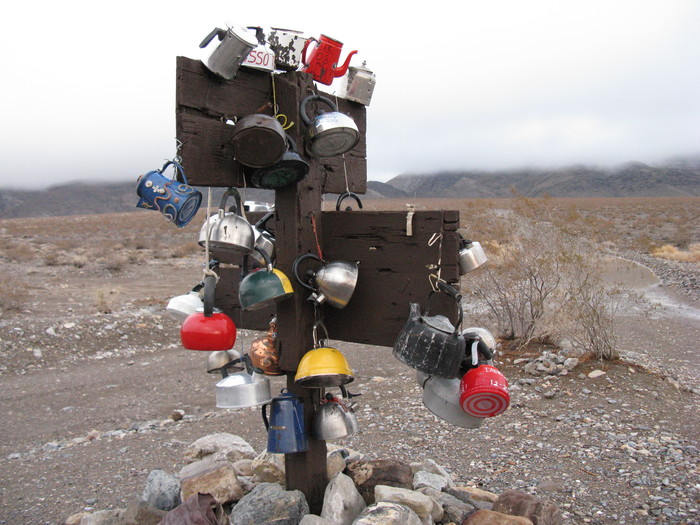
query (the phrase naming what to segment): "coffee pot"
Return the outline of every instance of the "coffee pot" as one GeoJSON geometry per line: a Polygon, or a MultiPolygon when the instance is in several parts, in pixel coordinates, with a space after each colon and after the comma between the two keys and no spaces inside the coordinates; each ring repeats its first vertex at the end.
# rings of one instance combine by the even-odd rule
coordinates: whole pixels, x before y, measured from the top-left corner
{"type": "Polygon", "coordinates": [[[281,394],[262,406],[262,416],[264,424],[268,432],[267,451],[273,453],[288,454],[307,451],[308,447],[308,442],[304,427],[303,405],[301,400],[285,388],[281,390],[281,394]],[[268,420],[267,409],[268,405],[270,409],[270,415],[268,420]]]}
{"type": "Polygon", "coordinates": [[[321,35],[319,39],[311,38],[307,40],[302,50],[302,71],[311,74],[314,80],[326,85],[331,85],[334,79],[342,76],[346,73],[352,56],[357,53],[357,50],[351,51],[347,56],[345,61],[342,66],[338,67],[343,44],[339,41],[325,35],[321,35]],[[310,42],[314,42],[313,48],[309,51],[309,47],[310,42]]]}
{"type": "Polygon", "coordinates": [[[314,293],[308,298],[317,304],[327,303],[335,308],[342,309],[346,307],[354,292],[358,277],[358,266],[356,262],[342,261],[328,262],[313,254],[304,254],[296,259],[293,265],[293,273],[300,284],[314,293]],[[304,279],[299,275],[299,265],[306,260],[315,260],[322,264],[317,271],[307,270],[304,279]]]}
{"type": "Polygon", "coordinates": [[[241,65],[247,67],[270,72],[275,70],[275,66],[276,58],[275,53],[266,41],[263,29],[260,27],[248,27],[247,29],[254,31],[256,36],[257,46],[251,50],[246,58],[241,65]]]}
{"type": "Polygon", "coordinates": [[[256,37],[244,28],[230,28],[226,30],[218,28],[215,28],[211,33],[204,38],[198,47],[205,48],[216,36],[220,40],[219,44],[204,62],[205,66],[213,73],[229,81],[234,78],[240,66],[247,58],[249,54],[258,44],[256,37]]]}

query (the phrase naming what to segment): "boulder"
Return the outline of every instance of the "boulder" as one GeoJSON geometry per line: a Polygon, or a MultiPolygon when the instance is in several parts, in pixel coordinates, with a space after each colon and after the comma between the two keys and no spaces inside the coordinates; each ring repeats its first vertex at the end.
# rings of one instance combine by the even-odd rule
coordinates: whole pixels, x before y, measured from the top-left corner
{"type": "Polygon", "coordinates": [[[237,525],[263,525],[267,524],[284,525],[297,525],[305,515],[309,513],[309,508],[303,493],[299,490],[287,491],[279,484],[262,482],[258,485],[235,505],[230,515],[231,521],[237,525]]]}
{"type": "Polygon", "coordinates": [[[338,473],[335,477],[331,479],[326,488],[324,495],[321,517],[341,525],[350,525],[359,514],[363,511],[366,506],[365,502],[355,486],[351,478],[344,474],[338,473]]]}
{"type": "Polygon", "coordinates": [[[327,476],[329,480],[334,478],[337,474],[344,471],[346,467],[346,459],[347,452],[341,449],[328,452],[327,457],[327,476]]]}
{"type": "Polygon", "coordinates": [[[176,507],[181,503],[180,492],[180,482],[178,478],[165,472],[165,471],[158,469],[150,472],[147,478],[146,483],[141,498],[151,506],[164,511],[168,511],[176,507]]]}
{"type": "Polygon", "coordinates": [[[192,443],[185,451],[185,461],[192,462],[207,457],[215,461],[227,460],[225,461],[235,462],[241,459],[251,459],[255,458],[256,454],[253,448],[242,438],[233,434],[223,433],[218,433],[205,436],[192,443]]]}
{"type": "Polygon", "coordinates": [[[358,518],[353,521],[352,525],[422,525],[421,519],[408,507],[404,505],[396,503],[381,501],[365,508],[358,518]]]}
{"type": "Polygon", "coordinates": [[[420,470],[415,473],[413,479],[413,486],[414,490],[426,487],[429,487],[437,491],[442,491],[449,486],[451,479],[443,477],[444,476],[420,470]]]}
{"type": "Polygon", "coordinates": [[[445,492],[441,492],[433,496],[441,506],[444,514],[442,518],[442,523],[461,523],[469,514],[475,510],[474,506],[459,499],[445,492]]]}
{"type": "Polygon", "coordinates": [[[203,462],[204,466],[208,465],[208,468],[200,469],[192,475],[186,477],[182,477],[180,485],[181,491],[181,500],[184,501],[190,497],[198,493],[211,494],[216,501],[222,505],[226,503],[235,502],[239,500],[243,497],[244,492],[231,463],[227,462],[203,462]]]}
{"type": "Polygon", "coordinates": [[[379,485],[392,486],[411,490],[413,486],[413,472],[410,466],[406,463],[398,460],[388,459],[369,460],[368,461],[360,460],[348,463],[345,473],[351,478],[365,501],[368,505],[375,502],[374,495],[375,487],[379,485]]]}
{"type": "Polygon", "coordinates": [[[478,510],[468,516],[468,518],[461,522],[461,525],[533,525],[533,523],[527,518],[520,516],[514,516],[488,510],[478,510]]]}
{"type": "Polygon", "coordinates": [[[416,491],[402,488],[383,485],[377,485],[375,488],[375,501],[384,501],[402,504],[410,508],[423,520],[430,516],[436,522],[441,520],[443,516],[443,511],[442,506],[437,503],[431,497],[416,491]]]}
{"type": "Polygon", "coordinates": [[[167,513],[166,511],[153,507],[143,500],[137,499],[136,500],[132,500],[122,514],[124,520],[131,525],[157,525],[160,523],[167,513]]]}
{"type": "Polygon", "coordinates": [[[515,490],[508,490],[500,495],[493,505],[493,511],[516,516],[522,516],[526,517],[535,525],[561,525],[563,520],[561,512],[558,506],[549,500],[544,500],[523,492],[515,490]]]}
{"type": "Polygon", "coordinates": [[[80,525],[132,525],[124,520],[122,516],[123,510],[102,510],[83,516],[80,521],[80,525]]]}
{"type": "Polygon", "coordinates": [[[313,514],[306,514],[299,523],[299,525],[336,525],[336,523],[334,522],[313,514]]]}
{"type": "Polygon", "coordinates": [[[253,460],[251,467],[254,473],[254,480],[271,483],[277,483],[284,486],[285,482],[285,463],[283,454],[277,454],[264,451],[253,460]]]}

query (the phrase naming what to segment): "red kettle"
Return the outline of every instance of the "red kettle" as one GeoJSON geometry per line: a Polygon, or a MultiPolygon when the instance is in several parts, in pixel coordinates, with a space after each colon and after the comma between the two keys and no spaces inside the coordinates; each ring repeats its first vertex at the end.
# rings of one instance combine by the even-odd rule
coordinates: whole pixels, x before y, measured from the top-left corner
{"type": "Polygon", "coordinates": [[[207,275],[204,280],[204,308],[199,308],[185,319],[181,326],[180,333],[182,346],[188,350],[209,351],[229,350],[233,347],[236,339],[236,328],[232,319],[220,310],[214,307],[215,277],[211,275],[207,275]]]}
{"type": "Polygon", "coordinates": [[[332,85],[334,78],[343,76],[347,71],[352,56],[357,53],[357,50],[351,50],[342,66],[337,67],[340,57],[343,44],[336,40],[322,34],[319,39],[311,38],[306,41],[302,53],[302,71],[311,74],[314,80],[326,85],[332,85]],[[315,45],[309,54],[307,62],[307,50],[311,41],[315,41],[315,45]]]}

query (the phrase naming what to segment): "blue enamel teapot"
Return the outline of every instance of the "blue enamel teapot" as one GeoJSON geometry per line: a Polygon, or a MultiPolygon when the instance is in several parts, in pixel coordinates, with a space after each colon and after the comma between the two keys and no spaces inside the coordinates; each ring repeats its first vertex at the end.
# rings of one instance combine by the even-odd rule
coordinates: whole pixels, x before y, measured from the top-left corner
{"type": "Polygon", "coordinates": [[[136,191],[140,199],[136,206],[147,209],[158,211],[164,215],[168,221],[174,222],[176,226],[181,228],[187,225],[196,214],[201,204],[202,194],[197,190],[189,186],[182,166],[175,161],[167,161],[160,170],[151,171],[139,177],[136,191]],[[162,174],[169,165],[173,165],[175,169],[175,175],[171,180],[162,174]],[[178,172],[183,182],[182,184],[177,179],[178,172]]]}

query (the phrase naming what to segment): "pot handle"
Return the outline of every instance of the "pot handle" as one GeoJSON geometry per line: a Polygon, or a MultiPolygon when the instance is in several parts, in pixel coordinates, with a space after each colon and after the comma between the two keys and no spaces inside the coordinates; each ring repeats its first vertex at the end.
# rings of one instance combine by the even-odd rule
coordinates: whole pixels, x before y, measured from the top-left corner
{"type": "Polygon", "coordinates": [[[337,106],[329,98],[319,95],[310,95],[303,99],[300,106],[300,115],[303,121],[307,126],[310,125],[310,120],[307,115],[306,108],[307,103],[311,100],[316,100],[325,104],[331,108],[333,112],[338,112],[337,106]]]}
{"type": "MultiPolygon", "coordinates": [[[[258,252],[263,258],[265,260],[267,272],[272,274],[273,270],[273,265],[270,257],[266,251],[257,246],[252,249],[258,252]]],[[[248,271],[249,254],[245,254],[241,266],[241,280],[247,276],[249,272],[248,271]]]]}
{"type": "Polygon", "coordinates": [[[169,165],[173,165],[175,168],[174,176],[175,175],[173,180],[177,180],[178,171],[181,176],[184,184],[188,184],[188,183],[183,167],[178,163],[169,159],[163,166],[160,171],[162,174],[169,165]]]}
{"type": "Polygon", "coordinates": [[[236,209],[235,212],[236,215],[241,216],[241,208],[242,210],[241,202],[241,198],[237,188],[233,187],[229,187],[226,192],[222,196],[219,206],[219,212],[221,216],[225,212],[225,208],[229,195],[234,197],[236,209]]]}
{"type": "Polygon", "coordinates": [[[203,48],[207,46],[215,36],[219,36],[218,37],[220,41],[224,38],[226,34],[225,30],[219,28],[215,28],[211,33],[207,35],[199,45],[200,48],[203,48]]]}
{"type": "MultiPolygon", "coordinates": [[[[439,290],[447,294],[454,299],[459,309],[458,320],[455,326],[455,330],[454,334],[458,334],[461,325],[463,320],[463,309],[461,303],[462,297],[454,287],[443,281],[438,280],[437,283],[439,290]]],[[[426,301],[426,310],[425,315],[428,316],[430,298],[437,292],[431,290],[426,301]]]]}
{"type": "Polygon", "coordinates": [[[262,231],[262,230],[266,230],[265,224],[268,220],[274,216],[275,212],[276,211],[272,210],[268,212],[260,219],[260,220],[255,223],[254,227],[262,231]]]}
{"type": "Polygon", "coordinates": [[[299,275],[298,270],[300,263],[304,260],[309,259],[313,259],[323,263],[323,260],[319,257],[313,254],[308,253],[300,256],[295,260],[293,264],[292,271],[298,282],[304,287],[310,290],[315,291],[315,289],[310,285],[302,280],[299,275]]]}
{"type": "Polygon", "coordinates": [[[310,42],[312,41],[316,43],[317,46],[318,44],[318,40],[312,37],[309,37],[305,42],[302,51],[302,66],[306,66],[310,65],[306,62],[306,52],[310,42]]]}
{"type": "Polygon", "coordinates": [[[320,346],[317,332],[318,326],[322,327],[325,333],[326,339],[320,340],[328,343],[329,337],[327,329],[322,321],[316,321],[313,326],[313,336],[314,348],[320,348],[320,346]]]}
{"type": "Polygon", "coordinates": [[[270,403],[266,403],[262,405],[261,409],[262,417],[266,430],[269,431],[269,421],[267,415],[267,409],[266,407],[270,405],[270,403]]]}
{"type": "MultiPolygon", "coordinates": [[[[362,203],[358,195],[353,192],[347,191],[341,194],[340,194],[336,203],[336,211],[340,211],[340,206],[342,201],[349,197],[354,199],[361,210],[363,207],[362,203]]],[[[349,205],[344,211],[351,211],[352,209],[349,205]]]]}
{"type": "Polygon", "coordinates": [[[204,278],[204,297],[203,301],[204,305],[204,317],[211,317],[213,314],[215,293],[216,277],[212,275],[206,275],[204,278]]]}

